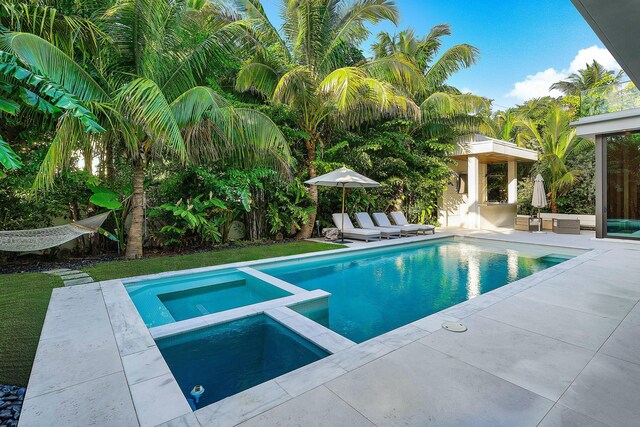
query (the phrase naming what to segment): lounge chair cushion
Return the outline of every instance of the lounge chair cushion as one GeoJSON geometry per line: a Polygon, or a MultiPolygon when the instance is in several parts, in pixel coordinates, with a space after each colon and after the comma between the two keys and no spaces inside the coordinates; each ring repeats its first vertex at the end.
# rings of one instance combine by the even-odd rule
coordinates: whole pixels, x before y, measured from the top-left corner
{"type": "Polygon", "coordinates": [[[418,226],[421,230],[434,230],[435,226],[427,224],[409,224],[403,212],[399,211],[395,211],[390,213],[391,217],[397,226],[398,225],[414,225],[418,226]]]}
{"type": "MultiPolygon", "coordinates": [[[[385,213],[380,212],[372,214],[373,219],[378,226],[387,227],[394,227],[385,213]]],[[[415,225],[406,224],[404,225],[396,225],[395,227],[400,227],[404,231],[409,233],[413,232],[417,232],[420,228],[415,225]]]]}
{"type": "MultiPolygon", "coordinates": [[[[344,233],[355,234],[365,236],[379,236],[381,232],[374,230],[370,230],[358,228],[354,227],[348,215],[344,213],[344,233]]],[[[340,213],[333,213],[332,218],[334,223],[339,230],[342,228],[342,221],[340,213]]]]}
{"type": "Polygon", "coordinates": [[[384,235],[400,235],[403,231],[397,227],[391,227],[375,226],[371,218],[368,213],[364,212],[355,213],[356,219],[360,227],[364,229],[368,229],[377,230],[384,235]]]}

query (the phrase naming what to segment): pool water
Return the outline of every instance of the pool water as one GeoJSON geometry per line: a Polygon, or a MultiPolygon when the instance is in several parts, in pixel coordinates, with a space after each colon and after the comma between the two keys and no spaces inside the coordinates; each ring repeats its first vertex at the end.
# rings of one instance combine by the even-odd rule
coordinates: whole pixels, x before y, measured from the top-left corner
{"type": "Polygon", "coordinates": [[[297,311],[355,342],[361,342],[389,331],[555,265],[582,252],[570,251],[559,253],[557,248],[485,241],[477,239],[446,238],[438,241],[405,245],[401,247],[365,251],[358,253],[329,255],[265,265],[256,268],[263,272],[308,290],[321,289],[331,293],[328,304],[322,307],[317,304],[300,306],[297,311]]]}
{"type": "Polygon", "coordinates": [[[206,389],[197,407],[202,407],[318,360],[327,356],[327,352],[306,340],[264,315],[258,315],[252,317],[157,340],[158,347],[187,399],[191,399],[190,392],[195,385],[202,385],[206,389]]]}
{"type": "Polygon", "coordinates": [[[129,284],[126,288],[147,326],[152,327],[244,306],[291,295],[290,293],[243,272],[233,269],[150,280],[129,284]]]}

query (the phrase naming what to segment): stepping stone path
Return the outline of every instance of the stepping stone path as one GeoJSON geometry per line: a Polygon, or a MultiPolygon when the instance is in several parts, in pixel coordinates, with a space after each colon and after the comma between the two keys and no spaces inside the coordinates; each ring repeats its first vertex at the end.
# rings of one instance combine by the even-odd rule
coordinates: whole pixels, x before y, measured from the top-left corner
{"type": "Polygon", "coordinates": [[[57,269],[44,272],[48,274],[56,275],[62,278],[65,286],[72,286],[90,283],[93,283],[94,281],[89,275],[81,271],[77,270],[73,270],[65,268],[57,269]]]}

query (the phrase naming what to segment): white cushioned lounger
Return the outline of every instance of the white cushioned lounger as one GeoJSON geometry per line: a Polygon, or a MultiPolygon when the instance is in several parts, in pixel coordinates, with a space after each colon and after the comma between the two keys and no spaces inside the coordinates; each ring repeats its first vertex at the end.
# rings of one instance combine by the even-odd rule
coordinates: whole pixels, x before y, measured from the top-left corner
{"type": "Polygon", "coordinates": [[[373,219],[376,224],[381,227],[386,227],[399,228],[406,234],[417,234],[420,230],[418,226],[406,224],[407,225],[392,225],[389,219],[385,213],[379,212],[372,214],[373,219]]]}
{"type": "Polygon", "coordinates": [[[435,226],[427,224],[409,224],[403,212],[399,211],[395,211],[390,213],[391,218],[397,226],[409,225],[413,225],[419,227],[419,231],[425,234],[430,231],[431,233],[435,234],[435,226]]]}
{"type": "Polygon", "coordinates": [[[344,230],[342,230],[342,219],[340,213],[335,213],[331,216],[336,227],[343,233],[344,237],[355,239],[365,240],[367,243],[370,239],[374,239],[381,240],[381,233],[376,230],[368,230],[354,227],[348,215],[344,213],[344,230]]]}
{"type": "Polygon", "coordinates": [[[401,237],[403,233],[399,227],[388,227],[376,226],[373,222],[369,214],[365,212],[359,212],[355,214],[357,223],[361,228],[366,229],[376,230],[380,232],[382,236],[388,239],[392,237],[401,237]]]}

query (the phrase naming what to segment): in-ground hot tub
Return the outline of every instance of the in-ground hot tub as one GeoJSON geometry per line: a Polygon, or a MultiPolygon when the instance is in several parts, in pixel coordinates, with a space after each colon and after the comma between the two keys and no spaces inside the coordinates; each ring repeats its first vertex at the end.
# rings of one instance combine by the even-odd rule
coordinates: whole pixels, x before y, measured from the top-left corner
{"type": "Polygon", "coordinates": [[[265,315],[256,315],[247,318],[184,333],[156,340],[159,348],[187,400],[192,399],[190,393],[194,386],[201,385],[206,389],[200,400],[197,409],[326,357],[329,353],[298,335],[265,315]]]}
{"type": "Polygon", "coordinates": [[[244,272],[234,269],[227,269],[210,272],[175,276],[132,283],[125,287],[146,324],[149,328],[266,301],[291,295],[289,292],[244,272]]]}

